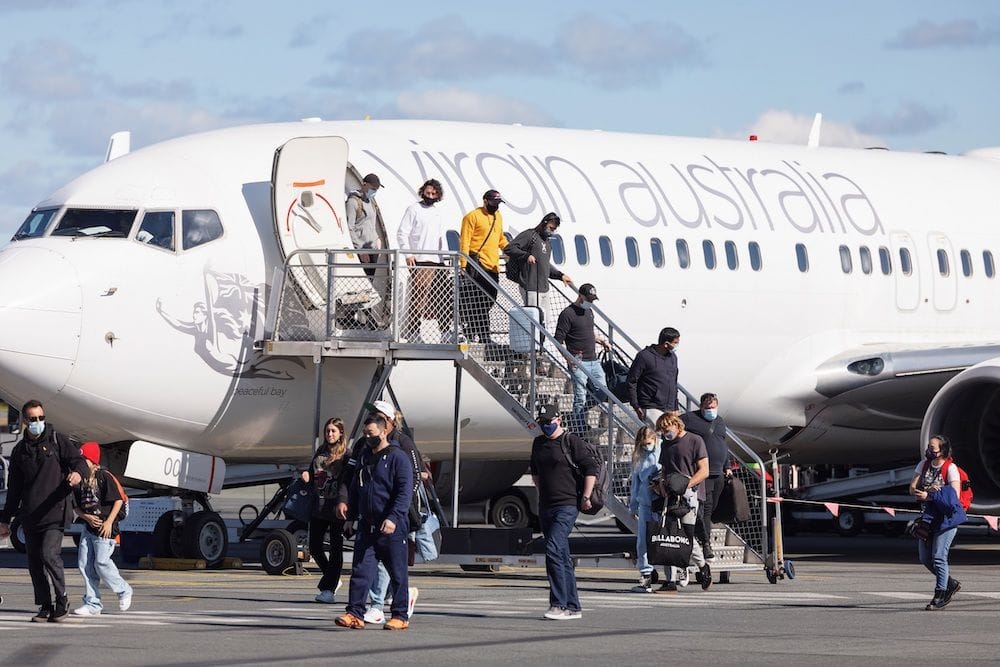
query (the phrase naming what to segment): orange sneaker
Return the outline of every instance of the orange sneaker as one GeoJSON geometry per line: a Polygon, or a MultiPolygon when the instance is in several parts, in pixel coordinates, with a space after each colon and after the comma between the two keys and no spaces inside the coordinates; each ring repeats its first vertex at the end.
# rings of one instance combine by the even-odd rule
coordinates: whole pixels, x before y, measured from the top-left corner
{"type": "Polygon", "coordinates": [[[351,629],[364,629],[366,622],[350,613],[346,613],[337,617],[335,620],[336,625],[351,629]]]}
{"type": "Polygon", "coordinates": [[[383,630],[404,630],[408,629],[409,625],[409,621],[397,617],[393,617],[387,622],[383,625],[383,630]]]}

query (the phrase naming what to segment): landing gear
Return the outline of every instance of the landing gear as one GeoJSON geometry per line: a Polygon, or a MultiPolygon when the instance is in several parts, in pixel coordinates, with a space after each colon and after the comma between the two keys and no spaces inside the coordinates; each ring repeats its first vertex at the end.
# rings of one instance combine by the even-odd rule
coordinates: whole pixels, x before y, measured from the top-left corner
{"type": "Polygon", "coordinates": [[[281,529],[269,531],[262,541],[260,551],[260,559],[264,570],[270,575],[280,575],[293,568],[298,561],[298,550],[295,536],[287,530],[281,529]]]}
{"type": "Polygon", "coordinates": [[[183,556],[183,544],[181,539],[183,528],[183,514],[178,510],[172,510],[161,515],[154,526],[153,535],[153,556],[161,558],[179,558],[183,556]]]}
{"type": "Polygon", "coordinates": [[[188,517],[184,524],[181,536],[182,550],[185,557],[204,560],[209,567],[215,567],[221,564],[227,553],[228,547],[228,538],[226,526],[218,513],[210,511],[200,511],[188,517]]]}

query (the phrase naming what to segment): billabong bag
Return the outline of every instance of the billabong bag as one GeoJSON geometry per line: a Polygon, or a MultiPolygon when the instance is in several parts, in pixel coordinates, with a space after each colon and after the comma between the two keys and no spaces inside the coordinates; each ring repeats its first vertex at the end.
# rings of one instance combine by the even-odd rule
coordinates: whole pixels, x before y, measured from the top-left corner
{"type": "Polygon", "coordinates": [[[665,515],[661,515],[659,519],[647,522],[647,532],[646,536],[647,556],[650,564],[686,568],[690,561],[693,546],[692,539],[687,533],[679,518],[665,515]]]}

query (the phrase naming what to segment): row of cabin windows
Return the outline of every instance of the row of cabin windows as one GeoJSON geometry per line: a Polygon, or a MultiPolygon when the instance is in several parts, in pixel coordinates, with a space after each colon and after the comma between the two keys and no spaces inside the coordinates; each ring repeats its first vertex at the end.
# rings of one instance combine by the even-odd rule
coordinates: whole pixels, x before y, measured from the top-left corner
{"type": "MultiPolygon", "coordinates": [[[[872,251],[866,246],[860,246],[858,250],[859,263],[861,272],[867,276],[874,272],[872,251]]],[[[940,276],[946,277],[951,274],[950,255],[945,249],[938,249],[935,255],[940,276]]],[[[879,267],[883,275],[889,275],[892,271],[892,258],[889,249],[881,245],[878,249],[879,267]]],[[[842,270],[846,275],[854,271],[852,253],[848,246],[840,245],[839,252],[842,270]]],[[[973,261],[971,253],[963,248],[959,254],[963,276],[968,277],[973,276],[973,261]]],[[[992,252],[984,249],[982,256],[984,274],[988,278],[995,278],[995,264],[992,252]]],[[[912,262],[909,250],[905,248],[899,248],[900,269],[904,275],[910,275],[912,271],[912,262]]],[[[798,244],[796,248],[800,271],[808,271],[808,257],[803,244],[798,244]]]]}

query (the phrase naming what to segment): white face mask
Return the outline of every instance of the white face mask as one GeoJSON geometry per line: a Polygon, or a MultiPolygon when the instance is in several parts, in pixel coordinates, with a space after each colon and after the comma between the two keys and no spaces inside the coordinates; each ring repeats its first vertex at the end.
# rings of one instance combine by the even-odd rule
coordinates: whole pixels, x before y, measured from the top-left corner
{"type": "Polygon", "coordinates": [[[654,442],[650,443],[645,443],[644,445],[644,449],[648,451],[652,451],[656,448],[656,444],[657,443],[654,442]]]}

